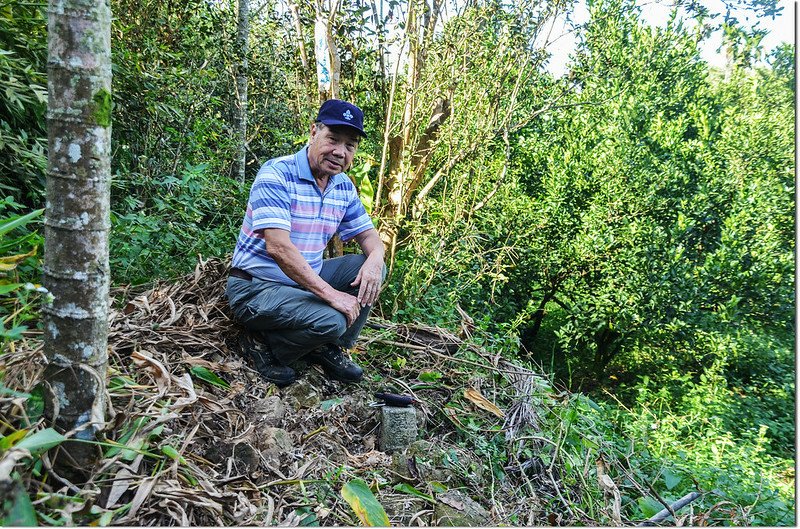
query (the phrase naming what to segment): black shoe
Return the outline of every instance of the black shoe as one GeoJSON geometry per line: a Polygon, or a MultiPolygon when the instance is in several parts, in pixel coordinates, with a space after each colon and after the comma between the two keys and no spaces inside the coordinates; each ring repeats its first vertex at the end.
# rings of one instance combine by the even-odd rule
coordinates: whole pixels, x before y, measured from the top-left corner
{"type": "Polygon", "coordinates": [[[269,346],[260,333],[245,330],[241,332],[239,340],[243,356],[252,360],[255,368],[263,379],[280,387],[288,386],[296,380],[296,374],[293,368],[282,366],[275,358],[269,346]]]}
{"type": "Polygon", "coordinates": [[[317,364],[322,366],[328,376],[337,380],[344,382],[359,382],[363,376],[363,369],[349,359],[344,353],[341,347],[333,344],[326,344],[309,353],[306,358],[309,362],[317,364]]]}

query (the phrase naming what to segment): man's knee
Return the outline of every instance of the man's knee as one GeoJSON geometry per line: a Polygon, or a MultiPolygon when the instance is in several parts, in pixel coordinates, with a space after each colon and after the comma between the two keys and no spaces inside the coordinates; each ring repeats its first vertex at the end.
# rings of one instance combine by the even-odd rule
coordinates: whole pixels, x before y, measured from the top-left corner
{"type": "Polygon", "coordinates": [[[337,339],[344,334],[347,328],[345,316],[337,311],[333,310],[330,314],[318,318],[313,321],[309,327],[309,331],[320,338],[331,340],[337,339]]]}

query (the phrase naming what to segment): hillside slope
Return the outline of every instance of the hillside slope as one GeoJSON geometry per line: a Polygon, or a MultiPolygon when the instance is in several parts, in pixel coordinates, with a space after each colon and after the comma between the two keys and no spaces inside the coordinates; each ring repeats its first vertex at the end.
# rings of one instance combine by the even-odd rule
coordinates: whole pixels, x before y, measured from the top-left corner
{"type": "MultiPolygon", "coordinates": [[[[144,293],[116,290],[109,339],[111,357],[109,442],[103,445],[104,458],[83,486],[53,472],[49,464],[63,455],[54,447],[36,464],[17,463],[18,476],[41,519],[53,524],[242,526],[247,525],[357,525],[361,522],[340,490],[350,482],[364,480],[394,525],[625,525],[644,520],[696,487],[675,469],[647,458],[616,432],[603,407],[584,396],[554,389],[545,376],[492,354],[476,344],[466,316],[458,336],[441,328],[404,325],[373,319],[353,355],[365,366],[366,378],[356,386],[327,380],[315,367],[301,366],[299,381],[283,390],[262,381],[237,353],[237,326],[230,321],[224,297],[226,266],[222,260],[199,261],[195,272],[177,283],[158,284],[144,293]],[[413,395],[417,403],[418,439],[406,450],[381,453],[381,411],[373,395],[380,390],[413,395]]],[[[33,388],[44,360],[40,345],[34,337],[3,358],[6,384],[28,396],[26,406],[11,406],[12,398],[0,400],[5,423],[31,422],[34,430],[41,422],[40,394],[33,388]]],[[[688,508],[674,513],[683,524],[736,523],[744,520],[742,511],[727,505],[721,491],[697,490],[700,498],[688,508]]],[[[15,508],[24,510],[23,491],[17,488],[15,508]]]]}

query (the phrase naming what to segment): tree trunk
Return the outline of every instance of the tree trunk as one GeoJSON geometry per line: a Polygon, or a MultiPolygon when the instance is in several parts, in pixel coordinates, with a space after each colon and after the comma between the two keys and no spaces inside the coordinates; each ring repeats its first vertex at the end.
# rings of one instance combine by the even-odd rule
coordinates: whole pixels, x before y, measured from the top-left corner
{"type": "MultiPolygon", "coordinates": [[[[321,104],[326,100],[339,98],[339,88],[341,64],[337,48],[331,29],[338,7],[338,0],[336,0],[326,14],[321,3],[317,2],[315,29],[315,54],[317,66],[319,100],[321,104]]],[[[328,258],[343,256],[343,243],[339,235],[335,234],[329,242],[326,248],[328,258]]]]}
{"type": "Polygon", "coordinates": [[[605,327],[596,334],[595,339],[597,348],[595,353],[594,366],[595,375],[600,381],[607,366],[620,349],[620,345],[617,341],[621,336],[620,332],[605,327]]]}
{"type": "Polygon", "coordinates": [[[288,0],[288,5],[292,18],[293,26],[297,35],[298,46],[303,70],[307,72],[309,67],[308,60],[308,56],[305,45],[299,11],[298,7],[294,1],[288,0]]]}
{"type": "Polygon", "coordinates": [[[321,103],[329,99],[339,99],[340,61],[337,48],[331,30],[338,8],[338,0],[336,0],[326,13],[321,3],[317,1],[316,20],[314,29],[315,43],[315,52],[319,97],[321,103]]]}
{"type": "MultiPolygon", "coordinates": [[[[450,93],[440,97],[431,111],[428,124],[420,134],[414,129],[419,109],[419,86],[426,64],[426,58],[438,16],[441,2],[434,0],[430,7],[425,0],[409,1],[405,24],[405,38],[408,42],[406,83],[402,86],[403,110],[398,134],[388,139],[388,178],[379,180],[376,202],[379,216],[382,220],[379,230],[382,240],[389,249],[390,271],[392,267],[398,237],[412,197],[420,184],[429,162],[432,147],[441,126],[450,116],[451,108],[450,93]],[[380,195],[386,193],[385,200],[380,195]]],[[[386,112],[387,132],[392,118],[392,98],[386,112]]],[[[382,176],[386,154],[384,150],[380,171],[382,176]]]]}
{"type": "Polygon", "coordinates": [[[556,293],[555,288],[551,291],[546,293],[532,316],[533,324],[525,333],[526,337],[530,344],[533,344],[541,327],[545,313],[547,304],[553,299],[556,293]]]}
{"type": "MultiPolygon", "coordinates": [[[[48,163],[45,244],[44,283],[55,299],[43,309],[44,348],[48,361],[44,382],[50,394],[46,401],[46,416],[60,431],[78,430],[74,438],[92,441],[105,424],[107,356],[109,270],[108,256],[111,126],[111,64],[110,41],[111,12],[108,0],[93,2],[85,0],[50,0],[48,19],[48,163]]],[[[75,463],[85,469],[100,455],[97,447],[86,443],[70,443],[67,448],[75,463]]]]}
{"type": "Polygon", "coordinates": [[[237,138],[237,156],[233,164],[233,175],[241,182],[245,182],[246,156],[247,108],[248,100],[248,57],[249,17],[249,0],[238,0],[237,36],[237,60],[238,60],[236,81],[237,93],[237,101],[234,111],[234,127],[237,138]]]}
{"type": "MultiPolygon", "coordinates": [[[[385,115],[384,143],[378,177],[374,210],[381,221],[378,228],[383,241],[388,247],[388,264],[391,273],[397,246],[408,218],[422,218],[426,208],[425,198],[440,181],[453,176],[452,170],[462,163],[481,164],[474,159],[493,150],[498,140],[512,134],[533,120],[541,112],[519,104],[529,98],[527,81],[538,71],[542,60],[537,39],[546,23],[558,11],[540,8],[540,3],[530,0],[515,2],[515,9],[507,9],[503,3],[466,2],[463,6],[464,14],[449,19],[463,18],[464,24],[450,35],[446,23],[442,39],[436,39],[435,31],[444,3],[440,0],[409,0],[405,5],[404,33],[396,65],[405,69],[405,76],[396,69],[385,115]],[[492,49],[482,48],[490,35],[486,30],[494,24],[496,12],[514,16],[503,29],[494,31],[492,49]],[[490,59],[474,61],[468,58],[472,52],[490,59]],[[518,31],[515,26],[525,28],[524,32],[518,31]]],[[[481,208],[500,186],[495,182],[495,187],[477,207],[481,208]]],[[[541,109],[555,103],[550,99],[541,109]]]]}

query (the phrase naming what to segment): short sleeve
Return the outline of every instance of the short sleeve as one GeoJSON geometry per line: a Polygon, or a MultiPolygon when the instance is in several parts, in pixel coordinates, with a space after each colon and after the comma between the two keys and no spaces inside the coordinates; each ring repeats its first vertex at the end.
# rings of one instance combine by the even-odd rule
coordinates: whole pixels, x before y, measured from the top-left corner
{"type": "Polygon", "coordinates": [[[255,180],[250,193],[250,203],[252,211],[252,231],[274,228],[282,229],[287,231],[291,231],[291,200],[288,180],[281,169],[286,169],[285,164],[278,164],[262,167],[255,180]]]}
{"type": "Polygon", "coordinates": [[[359,198],[354,188],[351,197],[339,227],[339,234],[343,242],[347,242],[359,234],[369,229],[374,227],[371,219],[359,198]]]}

